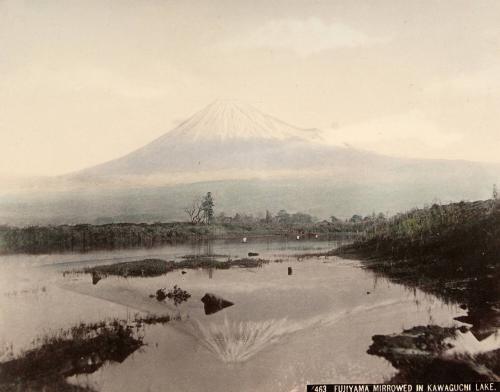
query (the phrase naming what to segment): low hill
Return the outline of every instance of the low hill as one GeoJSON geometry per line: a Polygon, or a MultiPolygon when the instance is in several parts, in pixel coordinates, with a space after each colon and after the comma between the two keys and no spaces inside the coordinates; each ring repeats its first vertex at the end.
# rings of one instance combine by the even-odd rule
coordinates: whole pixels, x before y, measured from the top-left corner
{"type": "Polygon", "coordinates": [[[368,215],[375,211],[392,214],[437,201],[444,203],[454,200],[472,200],[483,198],[491,192],[490,180],[479,172],[465,183],[459,179],[463,177],[459,172],[445,183],[438,178],[433,179],[432,175],[398,181],[355,177],[350,182],[333,178],[261,179],[235,180],[202,182],[155,187],[136,187],[112,189],[102,189],[90,186],[68,191],[51,191],[50,187],[42,187],[36,192],[0,196],[0,224],[23,226],[30,225],[131,222],[136,223],[152,223],[160,221],[182,221],[187,219],[184,209],[195,198],[210,192],[214,195],[216,215],[223,212],[227,215],[242,213],[264,216],[266,209],[274,213],[282,209],[292,212],[304,212],[322,219],[328,219],[332,215],[341,218],[348,218],[355,214],[368,215]]]}

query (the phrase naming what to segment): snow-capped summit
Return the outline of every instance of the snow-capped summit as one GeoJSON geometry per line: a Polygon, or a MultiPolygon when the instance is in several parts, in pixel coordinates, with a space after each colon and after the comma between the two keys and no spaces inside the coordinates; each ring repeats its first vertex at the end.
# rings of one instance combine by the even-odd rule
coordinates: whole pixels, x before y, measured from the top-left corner
{"type": "Polygon", "coordinates": [[[167,184],[171,182],[192,183],[206,181],[219,181],[264,178],[281,179],[288,178],[299,179],[326,178],[330,181],[353,183],[373,183],[375,187],[397,179],[403,184],[422,182],[428,184],[448,183],[458,173],[462,177],[464,170],[475,171],[475,180],[483,178],[482,182],[486,183],[490,177],[471,167],[464,168],[456,163],[409,160],[384,156],[356,149],[335,146],[315,141],[318,132],[295,127],[261,112],[249,105],[234,101],[215,101],[169,132],[148,144],[120,158],[71,174],[67,177],[88,183],[137,184],[167,184]]]}
{"type": "Polygon", "coordinates": [[[129,175],[170,175],[174,173],[192,173],[236,170],[238,174],[243,170],[266,172],[270,170],[293,170],[298,167],[309,167],[313,162],[315,166],[323,165],[324,157],[318,154],[322,139],[318,130],[312,129],[302,129],[288,124],[272,116],[265,114],[251,106],[237,101],[217,100],[198,112],[175,128],[148,144],[120,158],[84,170],[72,175],[122,178],[129,175]]]}
{"type": "Polygon", "coordinates": [[[312,129],[302,129],[286,123],[272,116],[263,113],[252,106],[235,100],[216,100],[181,124],[175,129],[168,133],[163,137],[170,138],[174,137],[195,142],[203,140],[252,139],[275,139],[279,140],[296,139],[307,141],[320,138],[318,130],[312,129]]]}

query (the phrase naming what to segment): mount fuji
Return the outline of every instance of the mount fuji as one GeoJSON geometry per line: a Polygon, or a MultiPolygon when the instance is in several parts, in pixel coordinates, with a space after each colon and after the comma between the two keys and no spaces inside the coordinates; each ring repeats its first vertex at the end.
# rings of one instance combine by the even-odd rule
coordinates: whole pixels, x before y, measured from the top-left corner
{"type": "Polygon", "coordinates": [[[56,178],[38,188],[36,194],[0,198],[0,224],[67,223],[107,221],[148,221],[185,219],[183,208],[194,198],[210,190],[215,197],[217,210],[226,214],[243,213],[261,213],[266,210],[275,211],[281,209],[306,212],[322,218],[332,215],[346,217],[355,214],[368,214],[374,211],[395,212],[436,201],[450,201],[489,198],[492,184],[500,182],[500,166],[463,161],[408,159],[385,156],[367,151],[327,144],[318,129],[304,129],[290,125],[249,105],[234,101],[216,101],[201,110],[172,130],[148,144],[120,158],[56,178]]]}
{"type": "Polygon", "coordinates": [[[212,179],[227,178],[228,172],[237,178],[244,172],[263,173],[270,170],[290,171],[305,167],[322,166],[325,162],[324,157],[317,154],[331,150],[321,146],[322,139],[320,131],[313,129],[302,129],[288,124],[269,115],[263,113],[249,105],[235,101],[219,101],[214,102],[185,121],[176,128],[145,146],[123,157],[73,174],[77,178],[106,178],[134,176],[156,176],[164,174],[170,175],[181,174],[185,176],[189,174],[191,179],[207,179],[203,174],[209,172],[212,179]]]}

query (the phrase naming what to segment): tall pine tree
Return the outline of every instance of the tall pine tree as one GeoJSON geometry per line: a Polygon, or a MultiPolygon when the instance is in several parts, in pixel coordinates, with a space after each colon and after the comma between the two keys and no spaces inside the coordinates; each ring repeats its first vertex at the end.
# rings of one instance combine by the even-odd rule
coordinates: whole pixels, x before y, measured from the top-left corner
{"type": "Polygon", "coordinates": [[[201,208],[202,208],[204,220],[206,224],[212,224],[214,215],[214,207],[215,205],[212,197],[211,192],[207,192],[207,193],[203,200],[201,208]]]}

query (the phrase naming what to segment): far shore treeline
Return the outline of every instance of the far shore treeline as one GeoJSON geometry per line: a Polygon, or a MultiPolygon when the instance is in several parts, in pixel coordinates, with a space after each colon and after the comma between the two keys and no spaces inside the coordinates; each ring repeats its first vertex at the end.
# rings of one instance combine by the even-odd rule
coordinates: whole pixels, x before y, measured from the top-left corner
{"type": "Polygon", "coordinates": [[[364,232],[370,227],[381,222],[384,218],[382,214],[363,217],[356,215],[345,221],[333,217],[328,221],[319,221],[307,213],[292,213],[282,210],[274,215],[267,211],[263,218],[241,213],[230,216],[220,213],[212,217],[194,222],[142,223],[113,223],[97,225],[89,224],[34,226],[20,227],[0,226],[0,254],[22,253],[79,252],[97,250],[154,247],[193,240],[224,238],[240,238],[244,236],[296,236],[316,238],[317,235],[331,234],[351,238],[364,232]]]}
{"type": "MultiPolygon", "coordinates": [[[[328,220],[321,221],[306,213],[290,213],[282,209],[274,214],[268,211],[258,217],[240,212],[230,217],[222,213],[214,214],[214,204],[209,193],[194,206],[200,210],[193,214],[192,209],[187,212],[188,222],[148,223],[112,223],[97,225],[87,224],[19,227],[0,226],[0,254],[18,253],[82,252],[97,250],[153,247],[195,240],[241,238],[245,236],[276,236],[308,238],[319,238],[329,235],[357,241],[356,253],[366,253],[372,256],[388,257],[396,259],[427,255],[447,252],[447,259],[463,254],[463,246],[483,253],[485,246],[476,246],[487,226],[495,216],[497,201],[463,202],[444,205],[436,204],[387,217],[381,213],[367,216],[355,215],[348,219],[342,220],[333,216],[328,220]],[[452,233],[461,239],[448,246],[441,243],[445,237],[452,233]],[[478,227],[478,231],[469,235],[471,225],[478,227]],[[468,230],[468,236],[463,235],[463,230],[468,230]],[[194,219],[193,215],[202,217],[194,219]]],[[[488,258],[489,254],[480,257],[488,258]]]]}

